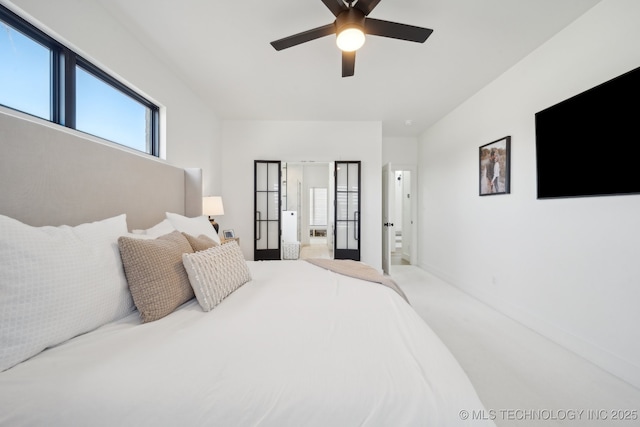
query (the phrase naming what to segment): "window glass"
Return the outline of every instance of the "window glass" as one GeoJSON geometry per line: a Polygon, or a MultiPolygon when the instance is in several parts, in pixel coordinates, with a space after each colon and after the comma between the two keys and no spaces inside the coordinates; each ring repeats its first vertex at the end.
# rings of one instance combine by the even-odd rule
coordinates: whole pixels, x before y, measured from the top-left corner
{"type": "Polygon", "coordinates": [[[149,152],[150,148],[151,110],[112,86],[81,68],[77,65],[76,70],[76,128],[80,130],[144,152],[149,152]]]}
{"type": "Polygon", "coordinates": [[[51,51],[47,48],[16,30],[0,20],[0,104],[46,119],[51,121],[51,51]]]}
{"type": "Polygon", "coordinates": [[[76,129],[155,156],[159,155],[159,108],[125,85],[6,8],[0,4],[0,105],[25,112],[61,125],[76,129]]]}
{"type": "Polygon", "coordinates": [[[314,226],[327,226],[327,188],[310,188],[310,208],[309,225],[314,226]]]}

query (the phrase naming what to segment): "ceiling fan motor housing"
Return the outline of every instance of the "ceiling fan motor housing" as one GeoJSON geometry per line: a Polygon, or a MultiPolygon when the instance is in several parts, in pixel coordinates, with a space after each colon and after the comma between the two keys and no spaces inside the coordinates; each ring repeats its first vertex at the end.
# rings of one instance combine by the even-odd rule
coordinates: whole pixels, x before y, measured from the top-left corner
{"type": "Polygon", "coordinates": [[[340,34],[344,30],[350,28],[357,28],[364,32],[365,22],[365,16],[363,12],[358,9],[354,8],[349,8],[338,15],[335,22],[337,32],[335,33],[340,34]]]}

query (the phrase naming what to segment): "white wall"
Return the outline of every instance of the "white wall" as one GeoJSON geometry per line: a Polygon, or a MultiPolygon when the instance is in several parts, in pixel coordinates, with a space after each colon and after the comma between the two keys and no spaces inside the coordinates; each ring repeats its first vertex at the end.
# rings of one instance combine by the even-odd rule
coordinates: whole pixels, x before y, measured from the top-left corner
{"type": "Polygon", "coordinates": [[[295,121],[290,122],[272,121],[224,121],[222,125],[222,183],[225,215],[218,221],[224,229],[233,228],[240,239],[243,252],[247,259],[253,259],[254,160],[278,160],[296,162],[305,160],[327,162],[338,160],[360,160],[362,164],[361,177],[362,181],[361,202],[362,210],[361,239],[361,260],[381,270],[381,143],[381,122],[317,122],[295,121]]]}
{"type": "Polygon", "coordinates": [[[640,3],[636,0],[604,0],[572,24],[424,133],[419,144],[419,176],[421,223],[420,242],[420,265],[631,383],[640,387],[640,261],[640,195],[548,200],[536,200],[535,143],[534,113],[640,65],[640,3]],[[478,147],[507,135],[512,135],[512,182],[510,195],[478,197],[478,147]]]}
{"type": "Polygon", "coordinates": [[[57,0],[53,1],[31,0],[0,0],[1,3],[44,31],[162,107],[162,134],[161,141],[163,157],[174,166],[203,168],[204,193],[215,194],[221,191],[219,161],[213,154],[219,150],[220,132],[219,122],[210,108],[166,66],[130,34],[125,28],[94,1],[57,0]]]}
{"type": "Polygon", "coordinates": [[[383,137],[382,142],[382,164],[384,165],[391,162],[393,167],[394,164],[413,165],[417,164],[418,144],[418,137],[383,137]]]}

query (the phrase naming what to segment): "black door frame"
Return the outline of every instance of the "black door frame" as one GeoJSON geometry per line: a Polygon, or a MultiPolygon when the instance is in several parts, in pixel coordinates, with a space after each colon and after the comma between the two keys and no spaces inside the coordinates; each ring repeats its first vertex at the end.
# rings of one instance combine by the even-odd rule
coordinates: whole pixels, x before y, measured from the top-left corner
{"type": "Polygon", "coordinates": [[[281,260],[281,165],[281,161],[267,160],[254,160],[254,260],[281,260]],[[258,164],[267,164],[266,171],[266,181],[268,186],[269,180],[269,164],[277,164],[277,183],[278,181],[277,190],[267,188],[258,190],[258,164]],[[274,197],[274,192],[277,199],[277,218],[270,218],[268,206],[264,215],[258,205],[258,193],[266,193],[266,200],[268,201],[270,197],[274,197]],[[277,221],[277,230],[276,247],[270,246],[270,239],[269,233],[270,225],[277,221]],[[258,249],[258,242],[264,238],[266,241],[266,249],[258,249]],[[263,229],[267,236],[262,235],[263,229]]]}
{"type": "Polygon", "coordinates": [[[335,161],[334,172],[334,220],[335,224],[334,231],[334,259],[350,259],[360,261],[361,251],[360,237],[361,233],[361,161],[335,161]],[[355,248],[349,247],[349,238],[345,236],[346,248],[338,248],[338,233],[340,229],[339,222],[346,222],[346,233],[354,232],[353,240],[357,243],[355,248]],[[350,187],[348,170],[349,165],[356,164],[358,169],[357,174],[357,190],[353,191],[350,187]],[[338,180],[338,170],[341,164],[347,167],[347,181],[345,190],[339,190],[340,186],[338,180]],[[346,199],[347,207],[346,211],[347,217],[344,219],[339,219],[338,212],[338,206],[339,194],[343,194],[346,199]],[[350,194],[357,194],[357,208],[353,213],[353,218],[349,217],[349,211],[348,206],[350,194]]]}

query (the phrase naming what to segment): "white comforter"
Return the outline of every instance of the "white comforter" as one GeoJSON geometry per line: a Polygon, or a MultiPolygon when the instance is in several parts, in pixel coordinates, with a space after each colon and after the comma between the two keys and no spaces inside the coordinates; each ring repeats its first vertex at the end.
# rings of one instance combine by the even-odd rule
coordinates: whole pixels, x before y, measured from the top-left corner
{"type": "Polygon", "coordinates": [[[459,414],[483,409],[469,380],[443,343],[401,297],[387,287],[332,273],[303,261],[249,262],[253,280],[236,291],[211,312],[203,312],[195,299],[159,321],[141,325],[136,313],[46,351],[0,374],[0,425],[77,426],[427,426],[441,427],[467,424],[459,414]]]}

